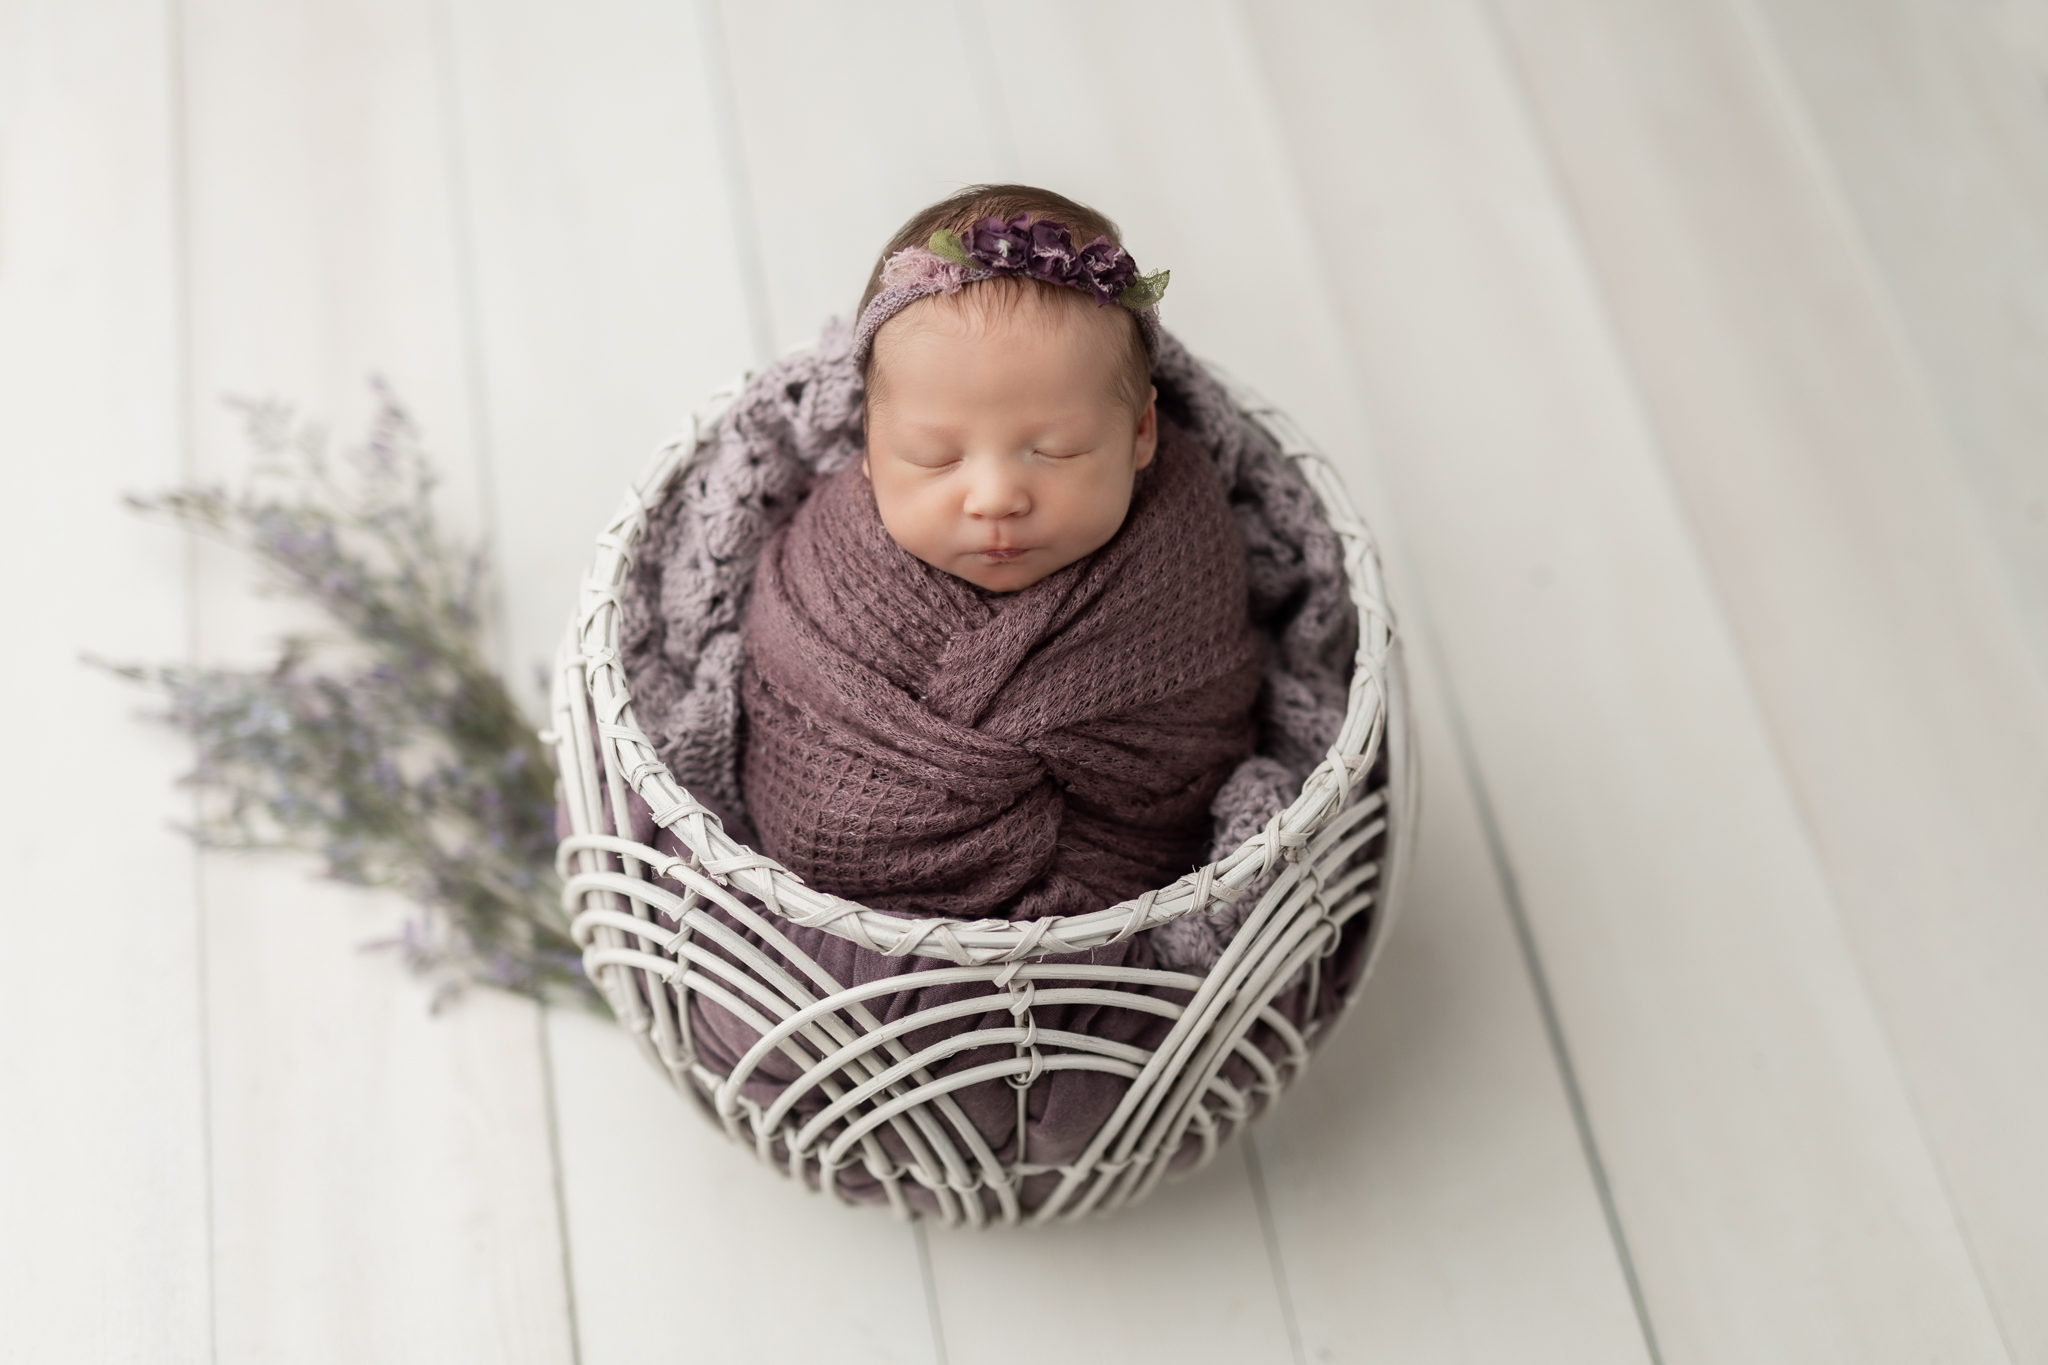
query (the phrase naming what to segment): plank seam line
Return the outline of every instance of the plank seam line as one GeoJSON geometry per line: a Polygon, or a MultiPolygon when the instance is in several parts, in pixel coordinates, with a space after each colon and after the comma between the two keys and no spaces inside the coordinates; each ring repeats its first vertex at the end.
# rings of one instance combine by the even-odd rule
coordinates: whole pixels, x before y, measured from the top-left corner
{"type": "Polygon", "coordinates": [[[464,374],[464,398],[469,417],[477,497],[487,550],[495,567],[486,618],[493,622],[498,639],[492,642],[501,672],[511,676],[505,652],[510,646],[510,631],[504,617],[505,550],[500,533],[496,449],[490,408],[487,355],[482,316],[477,236],[465,145],[453,20],[446,0],[429,0],[428,8],[446,195],[464,374]]]}
{"type": "Polygon", "coordinates": [[[967,50],[970,68],[977,77],[973,82],[997,176],[1005,181],[1019,178],[1021,160],[1012,125],[1008,100],[1001,80],[999,63],[985,17],[977,0],[954,0],[953,11],[963,44],[967,50]]]}
{"type": "MultiPolygon", "coordinates": [[[[1462,709],[1447,675],[1437,689],[1445,705],[1460,769],[1470,789],[1487,849],[1572,1118],[1651,1364],[1664,1365],[1661,1349],[1575,1067],[1563,1031],[1547,973],[1486,781],[1480,769],[1462,709]]],[[[1443,657],[1432,636],[1432,655],[1443,657]]]]}
{"type": "MultiPolygon", "coordinates": [[[[449,216],[449,225],[463,350],[465,399],[470,418],[479,507],[490,553],[501,571],[495,578],[502,585],[505,549],[499,531],[495,440],[490,418],[487,351],[484,339],[477,238],[467,160],[453,18],[446,0],[431,0],[428,6],[449,216]]],[[[534,1043],[541,1084],[549,1167],[550,1196],[555,1216],[564,1309],[572,1365],[582,1365],[582,1348],[559,1129],[558,1103],[546,1005],[536,1003],[534,1043]]],[[[501,587],[486,606],[496,626],[500,670],[509,674],[511,634],[501,587]]]]}
{"type": "Polygon", "coordinates": [[[1292,1297],[1283,1254],[1263,1172],[1262,1158],[1251,1131],[1247,1129],[1240,1138],[1244,1150],[1246,1171],[1267,1251],[1269,1266],[1286,1327],[1292,1358],[1296,1365],[1308,1365],[1303,1338],[1292,1297]]]}
{"type": "MultiPolygon", "coordinates": [[[[189,484],[196,480],[196,428],[194,400],[190,166],[190,144],[186,105],[188,62],[184,0],[166,0],[163,11],[166,41],[166,133],[170,201],[169,221],[173,323],[174,438],[180,479],[189,484]]],[[[203,854],[195,847],[191,851],[191,882],[193,898],[194,1000],[198,1043],[200,1158],[203,1195],[201,1229],[206,1280],[205,1295],[206,1359],[219,1365],[219,1307],[214,1148],[207,887],[203,854]]],[[[197,667],[201,654],[198,548],[195,538],[187,534],[182,543],[186,656],[197,667]]],[[[200,815],[201,794],[194,790],[191,800],[195,827],[200,815]]]]}
{"type": "Polygon", "coordinates": [[[932,1343],[934,1365],[948,1365],[948,1356],[934,1268],[925,1224],[921,1218],[911,1222],[911,1229],[918,1262],[932,1343]]]}
{"type": "Polygon", "coordinates": [[[716,0],[698,0],[695,6],[701,55],[715,137],[725,185],[729,221],[753,344],[755,364],[764,366],[771,362],[775,353],[764,265],[740,131],[738,106],[730,69],[729,51],[716,0]]]}
{"type": "Polygon", "coordinates": [[[570,1235],[558,1108],[559,1100],[549,1023],[551,1007],[538,1003],[535,1013],[549,1157],[571,1349],[571,1365],[582,1365],[581,1335],[573,1252],[570,1235]]]}

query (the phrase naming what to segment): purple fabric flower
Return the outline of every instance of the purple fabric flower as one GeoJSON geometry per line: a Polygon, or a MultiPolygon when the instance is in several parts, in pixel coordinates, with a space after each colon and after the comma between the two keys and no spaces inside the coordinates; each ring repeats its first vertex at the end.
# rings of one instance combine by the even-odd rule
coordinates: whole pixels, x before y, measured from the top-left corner
{"type": "Polygon", "coordinates": [[[1028,214],[1020,213],[1006,222],[993,216],[976,221],[962,236],[967,255],[978,265],[1000,274],[1022,272],[1052,284],[1084,289],[1104,304],[1114,302],[1137,277],[1137,268],[1127,253],[1103,236],[1076,251],[1069,228],[1052,220],[1031,221],[1028,214]]]}
{"type": "Polygon", "coordinates": [[[1020,213],[1006,223],[992,215],[974,223],[965,235],[967,251],[976,262],[999,273],[1010,273],[1026,269],[1030,260],[1032,238],[1028,214],[1020,213]]]}
{"type": "Polygon", "coordinates": [[[1077,283],[1074,273],[1078,258],[1068,229],[1061,224],[1047,220],[1039,220],[1031,225],[1031,244],[1029,274],[1053,284],[1066,285],[1077,283]]]}
{"type": "Polygon", "coordinates": [[[1091,289],[1101,303],[1113,302],[1136,277],[1137,269],[1129,255],[1104,237],[1099,237],[1078,251],[1074,272],[1075,283],[1091,289]]]}

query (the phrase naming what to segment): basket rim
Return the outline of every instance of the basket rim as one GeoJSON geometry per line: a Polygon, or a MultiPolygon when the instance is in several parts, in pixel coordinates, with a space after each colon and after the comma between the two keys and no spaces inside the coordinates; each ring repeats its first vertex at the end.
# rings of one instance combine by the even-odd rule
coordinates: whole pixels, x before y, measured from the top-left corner
{"type": "MultiPolygon", "coordinates": [[[[607,776],[623,779],[650,807],[656,824],[674,832],[692,856],[645,858],[657,876],[694,871],[753,897],[780,919],[830,933],[882,955],[934,957],[973,967],[1099,948],[1190,914],[1207,913],[1232,902],[1276,864],[1298,860],[1352,800],[1354,788],[1374,764],[1387,737],[1398,637],[1373,536],[1358,515],[1336,470],[1286,413],[1204,360],[1240,414],[1260,427],[1304,476],[1343,548],[1342,569],[1360,623],[1344,719],[1337,738],[1290,804],[1232,852],[1163,886],[1098,911],[1021,920],[930,918],[876,909],[811,888],[777,861],[729,837],[719,820],[676,780],[638,725],[621,653],[622,592],[653,513],[707,445],[721,417],[752,377],[751,371],[717,391],[693,414],[689,429],[658,449],[600,534],[561,651],[556,675],[575,725],[587,734],[594,715],[602,753],[594,756],[607,776]]],[[[564,872],[574,854],[598,849],[588,836],[570,836],[559,843],[558,862],[564,872]]],[[[565,736],[549,731],[542,740],[564,747],[565,736]]]]}

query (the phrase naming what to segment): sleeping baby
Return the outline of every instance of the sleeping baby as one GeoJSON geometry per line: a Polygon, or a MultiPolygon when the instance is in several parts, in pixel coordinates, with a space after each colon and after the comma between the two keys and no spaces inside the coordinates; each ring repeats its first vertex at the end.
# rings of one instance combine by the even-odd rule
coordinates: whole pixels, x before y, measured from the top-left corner
{"type": "Polygon", "coordinates": [[[1164,273],[1142,278],[1103,217],[1055,194],[1006,187],[970,192],[929,208],[898,232],[872,277],[852,342],[864,380],[865,455],[822,482],[763,548],[744,627],[742,794],[762,849],[815,887],[883,909],[969,918],[1088,913],[1169,883],[1210,858],[1213,801],[1252,749],[1266,638],[1249,616],[1245,549],[1214,460],[1160,410],[1151,375],[1164,273]]]}
{"type": "MultiPolygon", "coordinates": [[[[1005,185],[973,189],[924,211],[898,232],[873,272],[858,318],[750,379],[649,516],[641,559],[621,595],[633,705],[669,771],[739,839],[821,889],[885,911],[966,919],[1086,914],[1165,886],[1244,841],[1290,801],[1339,733],[1356,635],[1337,538],[1292,462],[1155,320],[1164,274],[1141,277],[1107,219],[1053,193],[1005,185]]],[[[762,1039],[752,999],[769,992],[755,947],[851,988],[920,977],[864,1003],[883,1025],[944,1011],[914,1035],[918,1049],[1013,1023],[1017,997],[985,980],[926,975],[944,960],[876,952],[825,926],[779,921],[770,933],[708,904],[694,959],[738,988],[690,992],[687,1024],[696,1063],[723,1077],[751,1056],[738,1098],[807,1123],[830,1102],[829,1086],[762,1039]]],[[[1115,1069],[1048,1059],[1046,1072],[1019,1088],[998,1077],[962,1085],[948,1095],[998,1161],[1015,1164],[1026,1209],[1053,1189],[1129,1088],[1115,1069]]],[[[1089,990],[1029,1007],[1041,1039],[1079,1037],[1116,1056],[1161,1047],[1177,1005],[1194,983],[1161,975],[1113,1006],[1089,990]]],[[[1234,904],[1080,952],[1038,958],[1039,967],[1209,972],[1262,889],[1256,883],[1234,904]]],[[[831,1177],[849,1199],[885,1198],[885,1166],[913,1158],[906,1118],[874,1130],[875,1149],[831,1177]]],[[[688,851],[634,794],[627,833],[676,857],[688,851]]],[[[1279,996],[1272,1008],[1299,1030],[1342,991],[1279,996]]],[[[931,1063],[942,1077],[1017,1055],[992,1043],[931,1063]]],[[[1278,1056],[1281,1036],[1262,1023],[1244,1043],[1278,1056]]],[[[1323,978],[1336,986],[1359,956],[1335,955],[1323,978]]],[[[1233,1086],[1257,1081],[1240,1055],[1223,1072],[1233,1086]]],[[[910,1206],[932,1209],[938,1194],[905,1181],[910,1206]]]]}

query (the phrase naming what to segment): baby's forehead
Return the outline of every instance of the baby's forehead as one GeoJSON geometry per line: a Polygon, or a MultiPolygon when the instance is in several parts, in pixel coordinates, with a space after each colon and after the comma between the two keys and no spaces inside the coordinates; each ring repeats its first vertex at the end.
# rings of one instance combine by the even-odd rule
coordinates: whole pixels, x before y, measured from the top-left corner
{"type": "Polygon", "coordinates": [[[1078,362],[1101,379],[1106,400],[1126,404],[1142,397],[1146,372],[1140,340],[1129,314],[1117,307],[1099,307],[1078,293],[1025,281],[998,280],[970,286],[952,295],[935,295],[913,302],[878,329],[868,368],[867,399],[876,402],[907,364],[921,380],[944,374],[968,347],[986,356],[991,348],[1020,370],[1032,365],[1072,366],[1078,362]]]}
{"type": "Polygon", "coordinates": [[[991,280],[968,286],[952,294],[934,294],[912,302],[884,324],[877,335],[877,343],[894,333],[899,338],[913,331],[928,328],[954,335],[973,336],[1025,333],[1070,338],[1077,344],[1098,344],[1104,340],[1120,341],[1128,324],[1115,307],[1101,307],[1075,291],[1051,288],[1026,280],[991,280]]]}

